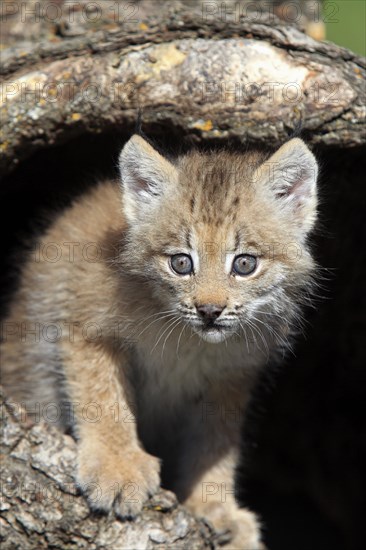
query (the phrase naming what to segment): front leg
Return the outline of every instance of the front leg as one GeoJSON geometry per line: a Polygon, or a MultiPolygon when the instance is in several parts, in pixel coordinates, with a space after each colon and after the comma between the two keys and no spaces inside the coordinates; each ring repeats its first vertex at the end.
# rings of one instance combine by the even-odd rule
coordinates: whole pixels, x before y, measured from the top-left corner
{"type": "Polygon", "coordinates": [[[258,550],[264,548],[260,540],[260,525],[258,520],[252,512],[244,508],[239,508],[235,498],[235,476],[240,454],[240,448],[243,408],[238,399],[229,399],[224,400],[220,397],[204,401],[193,409],[190,414],[189,430],[186,434],[185,443],[185,451],[182,458],[181,475],[176,490],[179,498],[196,516],[209,519],[218,535],[218,542],[233,550],[258,550]]]}
{"type": "Polygon", "coordinates": [[[75,411],[75,429],[78,440],[78,459],[77,480],[80,487],[87,497],[92,509],[106,511],[113,508],[120,518],[135,517],[141,510],[147,499],[158,490],[160,483],[160,464],[158,459],[146,453],[138,440],[134,407],[134,397],[125,375],[126,357],[122,354],[114,355],[103,343],[97,346],[90,343],[84,343],[64,349],[64,366],[67,385],[71,401],[76,402],[75,411]]]}

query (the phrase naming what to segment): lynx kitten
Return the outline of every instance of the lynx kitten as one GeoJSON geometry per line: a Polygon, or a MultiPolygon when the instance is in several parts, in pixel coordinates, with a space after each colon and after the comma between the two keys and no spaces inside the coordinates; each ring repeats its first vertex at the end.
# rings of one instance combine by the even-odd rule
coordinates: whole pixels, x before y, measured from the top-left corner
{"type": "Polygon", "coordinates": [[[113,510],[122,518],[137,516],[147,499],[159,489],[161,464],[164,482],[193,513],[210,521],[219,534],[231,537],[230,548],[261,549],[259,522],[253,513],[238,506],[234,494],[235,470],[239,459],[240,437],[244,413],[257,372],[287,347],[303,299],[309,288],[314,265],[306,239],[316,220],[317,161],[301,139],[292,139],[274,153],[190,152],[171,163],[138,134],[125,144],[120,156],[120,183],[107,181],[93,188],[55,219],[26,261],[19,285],[3,327],[2,378],[10,396],[34,410],[35,404],[57,403],[62,411],[59,423],[64,427],[71,422],[79,446],[77,480],[95,509],[113,510]]]}

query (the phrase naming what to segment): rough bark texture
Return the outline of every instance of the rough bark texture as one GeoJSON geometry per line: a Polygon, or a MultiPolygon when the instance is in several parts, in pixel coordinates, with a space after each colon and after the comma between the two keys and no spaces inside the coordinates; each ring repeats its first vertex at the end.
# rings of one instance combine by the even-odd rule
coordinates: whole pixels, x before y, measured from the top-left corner
{"type": "Polygon", "coordinates": [[[264,14],[257,20],[224,21],[216,15],[202,14],[202,7],[186,7],[169,3],[155,12],[150,5],[150,14],[142,9],[126,18],[122,24],[99,23],[96,29],[81,22],[73,34],[60,19],[52,37],[47,40],[23,42],[2,52],[2,136],[0,168],[4,174],[35,151],[85,133],[101,133],[117,128],[133,127],[138,106],[144,110],[144,120],[147,127],[161,127],[200,141],[226,142],[230,139],[240,143],[271,141],[278,144],[302,119],[304,131],[310,143],[350,147],[362,143],[362,123],[365,111],[364,80],[365,66],[359,57],[346,50],[330,44],[318,42],[307,36],[294,26],[290,26],[264,14]]]}
{"type": "Polygon", "coordinates": [[[76,461],[76,443],[70,436],[61,434],[58,430],[42,422],[33,424],[26,420],[24,411],[4,401],[2,393],[0,397],[1,413],[1,465],[0,538],[3,550],[19,548],[24,550],[49,548],[62,549],[148,549],[158,548],[193,549],[214,548],[214,535],[207,525],[194,519],[182,506],[178,505],[175,497],[171,492],[162,491],[151,499],[143,514],[134,522],[121,522],[111,515],[105,516],[92,513],[83,497],[79,493],[73,479],[73,473],[76,461]]]}

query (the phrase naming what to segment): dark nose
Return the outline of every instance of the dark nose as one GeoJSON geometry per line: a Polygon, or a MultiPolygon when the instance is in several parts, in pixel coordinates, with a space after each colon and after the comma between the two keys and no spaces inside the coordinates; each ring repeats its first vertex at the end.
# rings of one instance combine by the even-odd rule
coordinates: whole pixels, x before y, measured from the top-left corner
{"type": "Polygon", "coordinates": [[[219,317],[222,312],[224,308],[224,307],[218,305],[210,304],[206,304],[204,305],[196,306],[196,308],[198,312],[203,319],[207,321],[214,321],[219,317]]]}

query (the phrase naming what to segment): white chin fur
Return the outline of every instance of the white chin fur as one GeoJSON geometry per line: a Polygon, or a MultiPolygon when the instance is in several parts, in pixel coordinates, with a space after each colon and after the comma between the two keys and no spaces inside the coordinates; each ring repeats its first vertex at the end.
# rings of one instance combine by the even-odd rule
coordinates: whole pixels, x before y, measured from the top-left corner
{"type": "Polygon", "coordinates": [[[204,330],[197,331],[198,335],[205,341],[209,343],[221,343],[226,340],[229,336],[230,335],[228,332],[215,329],[211,329],[213,330],[208,330],[202,331],[204,330]]]}

